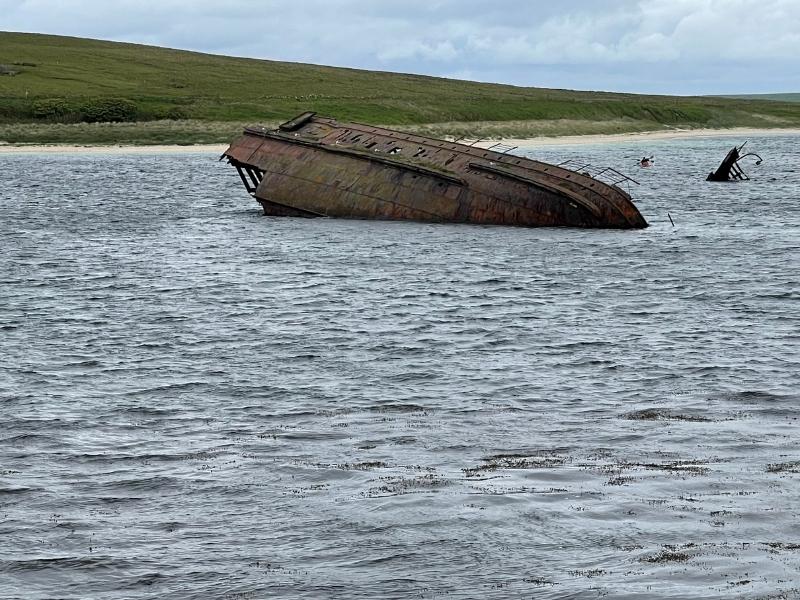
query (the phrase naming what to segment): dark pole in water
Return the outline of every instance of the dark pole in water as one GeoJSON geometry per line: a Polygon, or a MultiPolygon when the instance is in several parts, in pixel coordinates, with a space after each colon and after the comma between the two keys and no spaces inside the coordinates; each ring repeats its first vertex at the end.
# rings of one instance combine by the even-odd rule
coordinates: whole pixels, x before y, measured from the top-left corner
{"type": "Polygon", "coordinates": [[[671,216],[668,212],[668,216],[673,227],[675,226],[671,216]]]}

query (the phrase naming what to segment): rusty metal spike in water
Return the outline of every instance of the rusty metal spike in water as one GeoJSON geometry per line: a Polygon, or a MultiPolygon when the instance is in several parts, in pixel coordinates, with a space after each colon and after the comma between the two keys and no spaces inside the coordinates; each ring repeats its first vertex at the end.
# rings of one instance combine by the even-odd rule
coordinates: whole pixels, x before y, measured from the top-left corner
{"type": "Polygon", "coordinates": [[[632,229],[648,226],[626,191],[588,175],[558,166],[474,146],[322,117],[307,112],[275,129],[249,128],[223,154],[237,170],[246,188],[262,206],[266,215],[281,216],[326,217],[523,226],[529,227],[554,226],[632,229]]]}

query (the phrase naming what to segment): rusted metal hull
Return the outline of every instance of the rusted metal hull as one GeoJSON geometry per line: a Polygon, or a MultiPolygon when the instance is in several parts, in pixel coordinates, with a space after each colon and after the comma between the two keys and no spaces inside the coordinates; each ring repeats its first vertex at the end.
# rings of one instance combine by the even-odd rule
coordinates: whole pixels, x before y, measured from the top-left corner
{"type": "Polygon", "coordinates": [[[327,217],[527,226],[560,226],[602,228],[642,228],[648,225],[625,191],[586,175],[560,167],[486,149],[359,124],[342,123],[307,112],[273,131],[250,127],[222,154],[236,167],[247,189],[263,207],[265,214],[277,216],[327,217]]]}

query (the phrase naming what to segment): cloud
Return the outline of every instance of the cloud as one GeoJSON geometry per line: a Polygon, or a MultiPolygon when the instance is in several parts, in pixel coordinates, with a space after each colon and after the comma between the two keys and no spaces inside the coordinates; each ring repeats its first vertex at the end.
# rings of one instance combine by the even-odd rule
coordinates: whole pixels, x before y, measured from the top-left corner
{"type": "Polygon", "coordinates": [[[708,93],[800,90],[800,70],[797,57],[800,46],[800,2],[793,0],[620,0],[612,2],[577,0],[562,3],[518,0],[405,0],[399,3],[364,0],[193,0],[88,0],[55,2],[48,0],[0,0],[2,28],[146,43],[217,53],[342,66],[444,75],[465,72],[475,79],[530,85],[670,93],[708,93]]]}
{"type": "Polygon", "coordinates": [[[403,39],[394,38],[386,41],[383,50],[377,53],[377,58],[383,62],[391,62],[398,59],[419,59],[433,61],[441,61],[446,62],[454,60],[460,55],[451,42],[447,41],[415,41],[409,42],[403,39]]]}

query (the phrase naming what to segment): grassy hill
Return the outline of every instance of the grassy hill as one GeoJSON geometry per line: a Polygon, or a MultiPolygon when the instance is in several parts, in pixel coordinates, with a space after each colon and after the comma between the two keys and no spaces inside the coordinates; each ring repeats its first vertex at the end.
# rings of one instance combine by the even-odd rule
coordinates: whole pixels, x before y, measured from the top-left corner
{"type": "Polygon", "coordinates": [[[429,77],[220,56],[140,45],[47,35],[0,32],[0,141],[11,143],[73,142],[78,143],[182,143],[227,141],[246,123],[276,123],[307,110],[346,119],[441,134],[495,136],[607,133],[680,128],[730,127],[800,127],[800,105],[788,102],[700,97],[651,96],[529,88],[461,81],[429,77]]]}
{"type": "Polygon", "coordinates": [[[742,99],[763,100],[786,102],[800,102],[800,93],[778,93],[774,94],[749,94],[729,96],[722,96],[728,98],[742,99]]]}

